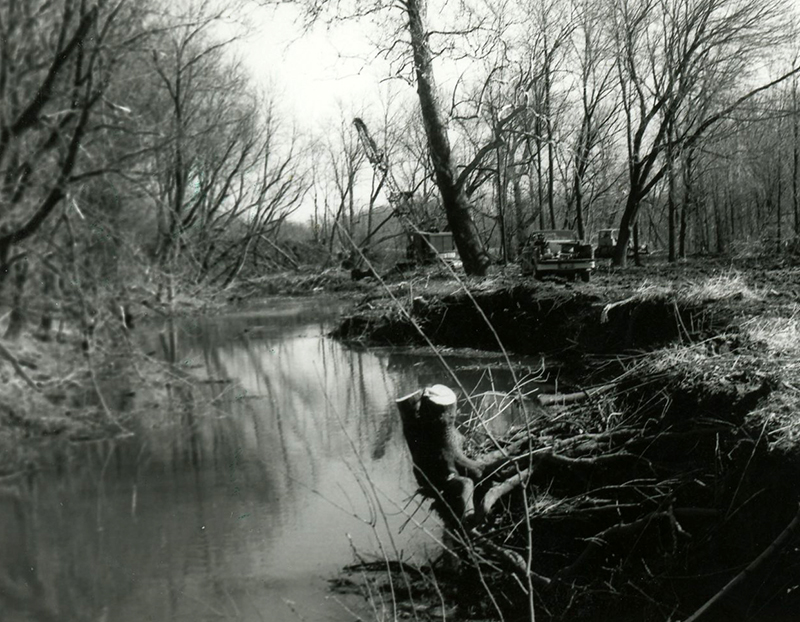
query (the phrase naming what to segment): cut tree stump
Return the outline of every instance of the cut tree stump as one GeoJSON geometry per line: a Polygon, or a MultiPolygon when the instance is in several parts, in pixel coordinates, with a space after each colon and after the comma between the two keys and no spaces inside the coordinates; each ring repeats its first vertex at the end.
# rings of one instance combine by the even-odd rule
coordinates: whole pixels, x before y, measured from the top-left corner
{"type": "Polygon", "coordinates": [[[445,385],[433,385],[396,400],[401,416],[404,434],[411,454],[416,478],[424,494],[434,499],[443,518],[450,523],[450,518],[462,523],[471,523],[475,515],[475,505],[473,497],[476,481],[482,477],[483,466],[465,455],[462,448],[463,437],[455,427],[456,413],[456,394],[445,385]]]}

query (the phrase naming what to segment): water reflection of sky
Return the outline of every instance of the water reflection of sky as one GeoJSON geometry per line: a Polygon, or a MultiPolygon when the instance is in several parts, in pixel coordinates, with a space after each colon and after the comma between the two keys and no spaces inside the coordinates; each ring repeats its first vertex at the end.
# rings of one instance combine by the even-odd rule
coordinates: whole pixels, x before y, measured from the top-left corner
{"type": "Polygon", "coordinates": [[[417,368],[390,363],[389,355],[347,349],[322,335],[337,308],[333,305],[288,301],[263,312],[170,325],[151,334],[151,349],[161,351],[203,381],[198,388],[176,379],[166,398],[129,441],[85,444],[69,450],[57,468],[0,489],[0,620],[206,620],[335,621],[353,619],[325,590],[325,581],[353,559],[352,546],[363,554],[424,552],[432,540],[418,529],[399,530],[406,518],[401,510],[416,489],[394,404],[396,395],[418,381],[417,368]]]}

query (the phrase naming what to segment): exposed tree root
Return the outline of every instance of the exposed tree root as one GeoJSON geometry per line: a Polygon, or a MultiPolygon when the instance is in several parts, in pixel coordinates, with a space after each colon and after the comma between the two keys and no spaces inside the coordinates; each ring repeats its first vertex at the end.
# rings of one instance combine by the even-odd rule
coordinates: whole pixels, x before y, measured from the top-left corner
{"type": "Polygon", "coordinates": [[[490,516],[495,505],[501,498],[520,486],[526,485],[531,471],[527,469],[516,474],[504,481],[493,485],[484,496],[480,507],[481,509],[479,516],[482,518],[490,516]]]}
{"type": "MultiPolygon", "coordinates": [[[[781,499],[786,481],[764,479],[770,468],[762,433],[745,418],[769,393],[773,383],[762,373],[740,372],[733,381],[708,382],[709,369],[690,359],[665,368],[661,365],[642,366],[611,383],[593,389],[537,400],[548,406],[522,428],[486,442],[485,451],[465,457],[455,422],[455,395],[447,396],[446,417],[435,416],[436,409],[420,406],[428,392],[434,403],[446,388],[426,389],[397,401],[402,412],[412,404],[413,426],[404,426],[423,495],[433,499],[447,530],[466,538],[465,547],[484,553],[464,556],[466,564],[487,565],[516,578],[521,586],[533,586],[554,616],[580,620],[579,611],[591,611],[590,601],[624,602],[626,606],[678,612],[699,595],[717,592],[713,580],[699,579],[683,586],[678,578],[685,575],[716,576],[704,569],[718,563],[718,548],[732,538],[740,540],[726,555],[725,566],[735,568],[754,549],[757,539],[740,537],[742,525],[761,524],[765,532],[774,534],[779,511],[766,522],[756,499],[781,499]]],[[[796,516],[780,537],[719,595],[720,599],[758,565],[766,561],[794,532],[800,519],[796,516]]],[[[725,369],[715,361],[713,370],[725,369]]]]}

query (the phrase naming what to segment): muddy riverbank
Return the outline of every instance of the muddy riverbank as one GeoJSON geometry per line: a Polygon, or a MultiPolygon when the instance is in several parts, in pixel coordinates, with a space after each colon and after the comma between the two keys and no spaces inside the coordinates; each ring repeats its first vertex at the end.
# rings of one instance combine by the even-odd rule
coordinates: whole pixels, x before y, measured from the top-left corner
{"type": "Polygon", "coordinates": [[[341,323],[332,335],[337,338],[367,345],[432,345],[493,350],[503,349],[522,354],[557,354],[562,355],[615,354],[628,350],[643,350],[678,342],[693,342],[739,331],[737,327],[748,319],[773,311],[780,315],[791,315],[792,305],[770,300],[783,293],[756,287],[744,273],[726,271],[698,277],[692,281],[681,281],[674,278],[647,279],[639,281],[611,276],[590,285],[497,278],[470,285],[425,281],[400,283],[367,295],[341,323]]]}
{"type": "MultiPolygon", "coordinates": [[[[360,574],[361,582],[402,593],[401,606],[426,619],[440,619],[443,610],[459,619],[478,619],[625,620],[793,620],[800,605],[799,505],[800,495],[800,381],[797,270],[783,269],[695,273],[693,279],[652,278],[645,282],[609,281],[603,284],[481,282],[465,288],[420,282],[396,286],[385,295],[368,297],[337,327],[336,337],[360,344],[433,344],[442,348],[467,346],[555,356],[583,390],[560,402],[521,388],[476,407],[461,394],[458,404],[471,423],[463,426],[470,460],[485,461],[505,452],[506,465],[474,479],[475,504],[490,508],[476,524],[463,524],[446,505],[438,512],[452,537],[451,552],[427,567],[360,574]],[[499,407],[523,409],[525,423],[499,437],[487,439],[480,422],[499,407]]],[[[421,487],[427,497],[449,494],[421,487]]],[[[434,476],[423,472],[420,485],[434,476]]]]}

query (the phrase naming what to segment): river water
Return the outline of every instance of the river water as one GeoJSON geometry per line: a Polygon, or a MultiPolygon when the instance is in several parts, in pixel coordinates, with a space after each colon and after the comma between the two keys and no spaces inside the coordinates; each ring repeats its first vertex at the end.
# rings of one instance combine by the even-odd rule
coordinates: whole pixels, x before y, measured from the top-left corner
{"type": "MultiPolygon", "coordinates": [[[[422,510],[404,527],[417,505],[412,498],[416,486],[393,399],[434,381],[451,384],[436,359],[395,351],[353,350],[325,337],[341,306],[334,301],[275,300],[265,309],[212,319],[188,321],[151,331],[146,339],[152,352],[175,362],[178,369],[166,397],[150,404],[133,437],[121,440],[74,444],[56,453],[51,467],[25,480],[0,486],[0,621],[202,621],[209,620],[337,622],[355,619],[351,608],[369,620],[369,612],[358,599],[331,595],[327,581],[359,555],[420,560],[436,547],[437,524],[422,510]],[[201,384],[185,382],[190,373],[201,384]]],[[[478,369],[461,375],[469,391],[483,390],[501,381],[478,369]]]]}

